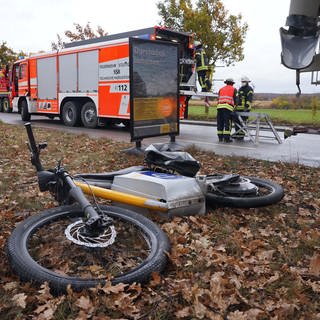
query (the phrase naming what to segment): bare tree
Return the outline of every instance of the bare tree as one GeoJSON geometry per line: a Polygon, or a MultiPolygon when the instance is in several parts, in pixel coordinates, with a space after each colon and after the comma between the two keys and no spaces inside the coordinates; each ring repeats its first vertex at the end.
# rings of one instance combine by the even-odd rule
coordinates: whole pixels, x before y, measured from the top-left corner
{"type": "MultiPolygon", "coordinates": [[[[88,23],[83,27],[78,23],[74,23],[75,28],[76,30],[75,31],[67,30],[63,33],[68,39],[70,42],[89,39],[105,36],[109,33],[104,31],[102,27],[98,25],[96,30],[93,30],[91,26],[90,27],[90,22],[86,22],[88,23]]],[[[52,42],[51,44],[52,50],[58,50],[64,47],[64,42],[59,34],[57,34],[57,42],[52,42]]]]}

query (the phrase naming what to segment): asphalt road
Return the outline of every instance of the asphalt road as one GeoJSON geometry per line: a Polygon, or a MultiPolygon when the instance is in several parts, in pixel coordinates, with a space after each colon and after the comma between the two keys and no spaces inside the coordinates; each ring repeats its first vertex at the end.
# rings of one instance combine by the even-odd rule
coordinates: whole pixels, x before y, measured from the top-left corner
{"type": "MultiPolygon", "coordinates": [[[[299,134],[284,140],[282,132],[278,132],[282,140],[281,144],[278,143],[271,131],[260,131],[259,143],[255,143],[246,138],[245,141],[226,144],[219,143],[217,137],[215,125],[204,125],[198,122],[189,122],[187,123],[181,123],[180,128],[180,135],[176,137],[177,144],[183,147],[194,145],[201,149],[215,152],[216,154],[241,156],[272,161],[293,162],[315,167],[320,167],[320,135],[308,134],[299,134]]],[[[66,127],[57,120],[51,120],[44,117],[36,116],[32,116],[32,124],[35,126],[49,128],[77,134],[84,133],[93,138],[99,137],[112,139],[113,141],[130,142],[130,133],[121,127],[113,128],[109,128],[89,129],[81,127],[66,127]]],[[[19,114],[10,114],[0,113],[0,120],[6,123],[12,124],[23,125],[19,114]]],[[[169,136],[163,136],[144,139],[142,143],[144,147],[152,143],[170,142],[169,136]]]]}

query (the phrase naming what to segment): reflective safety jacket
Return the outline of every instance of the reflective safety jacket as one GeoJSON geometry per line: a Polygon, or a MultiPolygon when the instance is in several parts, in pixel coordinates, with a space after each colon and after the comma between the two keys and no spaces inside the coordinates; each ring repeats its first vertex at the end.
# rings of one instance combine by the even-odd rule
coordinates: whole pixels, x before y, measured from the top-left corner
{"type": "Polygon", "coordinates": [[[228,109],[232,112],[237,101],[237,90],[231,85],[226,85],[219,90],[219,94],[218,101],[217,109],[224,108],[228,109]]]}
{"type": "Polygon", "coordinates": [[[238,103],[236,107],[236,111],[250,111],[252,106],[253,96],[253,89],[252,87],[248,85],[243,85],[245,86],[240,87],[238,95],[238,103]]]}
{"type": "Polygon", "coordinates": [[[198,49],[197,48],[196,55],[196,70],[197,72],[203,70],[208,70],[208,59],[204,49],[202,48],[198,49]]]}

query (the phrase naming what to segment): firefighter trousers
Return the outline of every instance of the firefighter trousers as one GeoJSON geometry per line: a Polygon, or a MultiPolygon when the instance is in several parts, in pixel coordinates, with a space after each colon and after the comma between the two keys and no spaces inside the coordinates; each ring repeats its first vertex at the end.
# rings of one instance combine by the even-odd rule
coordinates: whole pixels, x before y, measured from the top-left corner
{"type": "Polygon", "coordinates": [[[230,137],[232,125],[232,118],[233,112],[230,110],[226,108],[221,108],[217,109],[217,132],[219,140],[220,141],[224,141],[228,142],[231,140],[230,137]]]}
{"type": "Polygon", "coordinates": [[[198,78],[200,85],[202,89],[202,92],[209,92],[211,90],[212,84],[210,80],[208,79],[207,74],[208,71],[206,70],[202,70],[198,71],[198,78]]]}

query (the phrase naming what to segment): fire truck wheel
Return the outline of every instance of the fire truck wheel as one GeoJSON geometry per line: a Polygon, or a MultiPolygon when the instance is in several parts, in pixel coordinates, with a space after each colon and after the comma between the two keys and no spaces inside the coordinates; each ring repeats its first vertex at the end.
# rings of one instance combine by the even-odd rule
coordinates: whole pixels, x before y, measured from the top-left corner
{"type": "Polygon", "coordinates": [[[21,117],[22,121],[29,121],[31,117],[31,115],[28,110],[27,100],[26,102],[26,100],[22,100],[21,105],[21,117]]]}
{"type": "Polygon", "coordinates": [[[78,107],[75,102],[71,101],[67,101],[64,105],[62,111],[62,119],[64,124],[71,127],[80,125],[80,111],[78,107]]]}
{"type": "Polygon", "coordinates": [[[8,98],[4,98],[2,101],[2,104],[3,112],[9,113],[12,112],[12,108],[11,110],[10,105],[8,98]]]}
{"type": "Polygon", "coordinates": [[[81,111],[81,119],[84,126],[88,128],[96,128],[98,124],[98,120],[96,108],[95,104],[93,102],[89,101],[90,102],[85,103],[82,108],[81,111]]]}
{"type": "Polygon", "coordinates": [[[122,122],[122,123],[128,131],[130,128],[130,120],[125,120],[123,121],[122,122]]]}
{"type": "Polygon", "coordinates": [[[2,100],[0,97],[0,112],[3,112],[3,107],[2,100]]]}

